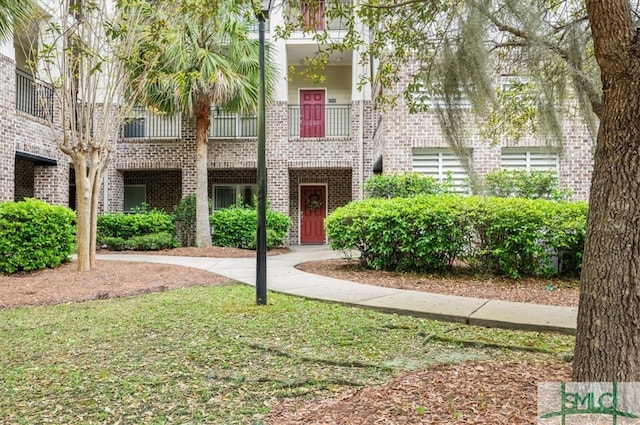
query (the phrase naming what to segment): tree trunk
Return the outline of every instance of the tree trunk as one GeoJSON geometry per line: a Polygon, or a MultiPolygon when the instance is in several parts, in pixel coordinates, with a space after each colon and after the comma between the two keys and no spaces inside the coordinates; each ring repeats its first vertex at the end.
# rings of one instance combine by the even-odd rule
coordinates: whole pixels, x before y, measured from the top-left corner
{"type": "MultiPolygon", "coordinates": [[[[89,255],[91,268],[95,267],[97,243],[97,228],[98,210],[100,190],[104,174],[106,159],[103,158],[99,163],[92,163],[92,167],[97,169],[91,173],[91,192],[90,221],[90,230],[89,234],[90,242],[90,248],[89,255]]],[[[106,212],[107,207],[105,204],[104,208],[106,212]]]]}
{"type": "Polygon", "coordinates": [[[595,54],[601,69],[603,88],[603,104],[595,156],[582,275],[573,374],[574,381],[640,381],[640,158],[638,147],[640,140],[640,69],[638,57],[640,50],[631,19],[628,0],[587,0],[587,7],[594,40],[595,54]]]}
{"type": "Polygon", "coordinates": [[[203,99],[198,101],[195,108],[196,124],[196,185],[195,195],[196,199],[196,246],[201,247],[212,246],[209,216],[208,177],[208,134],[210,123],[210,119],[211,107],[208,99],[203,99]]]}
{"type": "Polygon", "coordinates": [[[83,163],[85,158],[81,157],[80,159],[74,158],[74,166],[76,178],[77,202],[77,269],[80,271],[89,271],[91,267],[91,191],[92,187],[86,174],[86,167],[83,163]]]}

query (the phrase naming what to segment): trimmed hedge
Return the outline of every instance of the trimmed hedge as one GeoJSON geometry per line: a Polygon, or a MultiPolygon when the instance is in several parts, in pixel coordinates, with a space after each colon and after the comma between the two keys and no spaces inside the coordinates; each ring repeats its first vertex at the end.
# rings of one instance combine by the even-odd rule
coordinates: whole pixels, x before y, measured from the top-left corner
{"type": "Polygon", "coordinates": [[[135,236],[129,239],[126,243],[128,249],[139,251],[154,251],[166,249],[170,249],[178,247],[178,244],[173,235],[167,232],[160,232],[162,233],[157,233],[135,236]]]}
{"type": "Polygon", "coordinates": [[[484,176],[484,194],[489,196],[504,197],[515,197],[533,199],[547,199],[559,201],[566,200],[570,197],[570,191],[559,189],[559,180],[555,172],[547,171],[505,170],[497,170],[491,172],[484,176]]]}
{"type": "Polygon", "coordinates": [[[516,278],[525,275],[550,275],[559,273],[574,274],[579,272],[585,232],[587,204],[508,198],[465,197],[451,195],[388,199],[371,199],[353,202],[336,210],[324,221],[331,247],[340,250],[355,248],[360,250],[362,267],[381,270],[416,271],[423,272],[448,270],[457,259],[464,261],[476,270],[495,273],[516,278]]]}
{"type": "MultiPolygon", "coordinates": [[[[231,207],[225,209],[217,210],[210,216],[210,220],[212,231],[212,241],[213,245],[249,249],[256,249],[257,212],[255,208],[237,207],[231,207]]],[[[266,216],[267,226],[267,247],[271,248],[283,246],[285,242],[285,238],[291,224],[289,217],[285,214],[278,212],[267,210],[266,216]]]]}
{"type": "Polygon", "coordinates": [[[401,197],[406,198],[420,195],[439,194],[451,193],[452,183],[450,179],[443,182],[435,178],[417,173],[404,173],[402,174],[385,174],[375,175],[367,179],[364,183],[364,190],[367,198],[392,198],[401,197]]]}
{"type": "Polygon", "coordinates": [[[174,248],[179,246],[174,237],[175,229],[172,216],[163,211],[154,210],[135,214],[115,213],[107,213],[98,217],[98,240],[100,244],[106,245],[107,249],[119,251],[127,249],[144,251],[174,248]]]}
{"type": "Polygon", "coordinates": [[[166,233],[175,234],[175,228],[171,216],[163,211],[153,210],[148,212],[135,214],[115,213],[107,213],[99,216],[97,224],[98,230],[98,237],[119,237],[127,240],[133,237],[157,233],[168,232],[166,233]]]}
{"type": "Polygon", "coordinates": [[[176,247],[180,246],[171,233],[163,232],[159,233],[135,236],[127,240],[119,237],[102,237],[100,243],[106,246],[108,250],[117,251],[131,250],[140,251],[153,251],[176,248],[176,247]]]}
{"type": "Polygon", "coordinates": [[[31,271],[56,267],[69,260],[75,249],[75,243],[76,232],[75,223],[76,217],[74,212],[67,207],[50,205],[42,201],[33,199],[27,199],[20,202],[8,202],[0,203],[0,271],[4,273],[12,273],[22,271],[31,271]]]}

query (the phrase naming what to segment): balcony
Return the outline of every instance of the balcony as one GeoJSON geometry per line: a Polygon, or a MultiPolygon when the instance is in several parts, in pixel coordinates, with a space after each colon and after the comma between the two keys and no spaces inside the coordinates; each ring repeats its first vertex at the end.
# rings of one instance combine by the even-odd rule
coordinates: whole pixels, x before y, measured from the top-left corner
{"type": "Polygon", "coordinates": [[[209,138],[228,139],[236,139],[257,138],[257,116],[242,116],[225,110],[221,108],[213,107],[211,115],[211,123],[209,133],[209,138]]]}
{"type": "Polygon", "coordinates": [[[179,114],[168,115],[158,114],[141,107],[135,107],[132,115],[122,127],[121,136],[124,139],[177,139],[181,137],[181,120],[179,114]]]}
{"type": "MultiPolygon", "coordinates": [[[[122,139],[181,139],[181,120],[179,114],[169,115],[158,114],[137,106],[131,116],[123,126],[121,133],[122,139]]],[[[209,130],[209,138],[222,139],[244,139],[257,137],[257,116],[251,116],[246,117],[226,111],[221,108],[212,107],[211,122],[209,130]]]]}
{"type": "Polygon", "coordinates": [[[351,133],[351,105],[347,104],[326,104],[322,105],[288,105],[289,137],[296,138],[319,138],[342,137],[350,137],[351,133]]]}
{"type": "MultiPolygon", "coordinates": [[[[290,24],[304,31],[330,31],[347,29],[348,18],[335,6],[333,2],[326,2],[323,0],[310,0],[300,3],[300,7],[290,7],[285,13],[285,21],[290,24]]],[[[348,1],[340,2],[341,5],[349,5],[353,2],[348,1]]]]}
{"type": "Polygon", "coordinates": [[[33,116],[51,121],[53,116],[53,103],[54,91],[51,85],[35,79],[30,75],[20,70],[16,70],[16,109],[29,114],[33,116]]]}

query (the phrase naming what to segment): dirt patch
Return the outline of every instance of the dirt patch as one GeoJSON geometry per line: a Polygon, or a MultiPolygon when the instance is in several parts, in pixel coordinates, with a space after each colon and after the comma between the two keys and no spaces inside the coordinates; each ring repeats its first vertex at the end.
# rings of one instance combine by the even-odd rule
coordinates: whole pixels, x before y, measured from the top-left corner
{"type": "Polygon", "coordinates": [[[388,424],[421,425],[429,424],[438,425],[450,424],[503,425],[536,424],[537,411],[537,383],[551,381],[570,381],[570,365],[566,363],[528,364],[516,363],[500,364],[478,363],[458,364],[437,366],[405,375],[382,385],[347,392],[337,396],[304,402],[289,400],[276,407],[270,414],[266,423],[276,425],[367,425],[388,424]]]}

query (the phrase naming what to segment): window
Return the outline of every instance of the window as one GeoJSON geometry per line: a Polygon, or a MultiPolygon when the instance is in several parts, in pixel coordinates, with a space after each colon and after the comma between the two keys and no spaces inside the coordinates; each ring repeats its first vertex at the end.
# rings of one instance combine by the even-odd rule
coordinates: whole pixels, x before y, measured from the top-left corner
{"type": "Polygon", "coordinates": [[[451,178],[453,186],[453,191],[457,193],[468,193],[468,174],[457,155],[451,149],[414,149],[412,160],[412,171],[432,177],[442,181],[451,178]]]}
{"type": "Polygon", "coordinates": [[[213,209],[215,210],[227,208],[233,205],[241,206],[246,205],[253,205],[253,199],[257,191],[257,185],[214,185],[213,190],[213,209]]]}
{"type": "MultiPolygon", "coordinates": [[[[422,81],[416,81],[409,84],[408,90],[409,94],[408,99],[410,110],[415,111],[422,111],[434,108],[444,108],[447,106],[445,96],[440,84],[436,83],[431,87],[426,87],[422,81]]],[[[451,107],[458,109],[469,109],[472,103],[464,95],[460,89],[459,91],[451,96],[451,107]]]]}
{"type": "Polygon", "coordinates": [[[557,175],[559,168],[559,160],[558,155],[547,150],[543,149],[509,148],[502,149],[501,157],[502,169],[511,170],[542,171],[554,171],[557,175]]]}
{"type": "Polygon", "coordinates": [[[124,185],[124,212],[130,212],[134,209],[142,206],[142,204],[146,203],[146,185],[124,185]]]}

